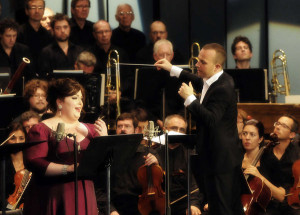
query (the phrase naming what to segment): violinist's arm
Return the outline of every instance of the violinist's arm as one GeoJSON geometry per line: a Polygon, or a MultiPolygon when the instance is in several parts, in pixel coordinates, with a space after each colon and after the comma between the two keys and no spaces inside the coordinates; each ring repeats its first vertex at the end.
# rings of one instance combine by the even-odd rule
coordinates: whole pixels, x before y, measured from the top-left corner
{"type": "Polygon", "coordinates": [[[279,201],[282,202],[284,200],[286,193],[284,188],[282,187],[277,187],[274,185],[262,175],[260,173],[257,168],[251,165],[251,166],[247,168],[244,172],[246,174],[250,174],[260,178],[270,189],[272,193],[272,197],[273,197],[279,201]]]}

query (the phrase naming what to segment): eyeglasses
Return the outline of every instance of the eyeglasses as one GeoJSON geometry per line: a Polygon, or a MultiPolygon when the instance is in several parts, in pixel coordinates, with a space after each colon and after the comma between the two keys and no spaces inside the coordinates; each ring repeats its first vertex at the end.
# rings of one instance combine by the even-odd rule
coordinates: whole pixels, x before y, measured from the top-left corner
{"type": "Polygon", "coordinates": [[[182,127],[172,126],[171,127],[167,127],[168,130],[177,132],[182,133],[186,133],[186,129],[182,127]]]}
{"type": "Polygon", "coordinates": [[[132,11],[126,12],[123,11],[119,12],[119,15],[122,16],[129,15],[127,16],[133,15],[133,12],[132,11]]]}
{"type": "Polygon", "coordinates": [[[288,125],[287,125],[283,123],[277,122],[275,122],[274,124],[274,128],[276,126],[280,126],[286,129],[292,130],[291,129],[288,125]]]}
{"type": "Polygon", "coordinates": [[[111,32],[110,30],[103,30],[105,31],[100,31],[94,32],[97,34],[107,34],[111,32]]]}
{"type": "Polygon", "coordinates": [[[75,6],[76,9],[87,9],[91,7],[88,5],[78,5],[80,6],[75,6]]]}
{"type": "Polygon", "coordinates": [[[30,10],[36,10],[36,9],[40,10],[44,10],[44,7],[39,7],[34,6],[27,8],[30,10]]]}
{"type": "Polygon", "coordinates": [[[46,95],[40,94],[34,94],[33,97],[36,98],[41,98],[45,99],[46,97],[46,95]]]}
{"type": "Polygon", "coordinates": [[[257,134],[252,132],[242,132],[242,136],[246,137],[247,135],[248,137],[248,133],[252,139],[253,138],[257,136],[257,134]]]}
{"type": "Polygon", "coordinates": [[[151,32],[153,35],[164,34],[167,32],[165,31],[155,31],[151,32]]]}

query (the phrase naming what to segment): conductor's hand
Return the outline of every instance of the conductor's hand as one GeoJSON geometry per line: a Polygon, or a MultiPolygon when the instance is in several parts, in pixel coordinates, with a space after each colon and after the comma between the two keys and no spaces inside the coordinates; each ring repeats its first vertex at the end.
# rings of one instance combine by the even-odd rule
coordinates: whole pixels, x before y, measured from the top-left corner
{"type": "Polygon", "coordinates": [[[159,60],[154,64],[157,68],[158,70],[163,69],[170,72],[172,67],[172,65],[168,60],[164,58],[164,59],[159,60]]]}
{"type": "Polygon", "coordinates": [[[102,119],[98,118],[95,122],[94,124],[95,126],[95,130],[98,134],[100,136],[106,136],[108,135],[107,130],[106,124],[105,123],[102,119]]]}
{"type": "Polygon", "coordinates": [[[153,164],[158,164],[158,160],[157,159],[153,154],[150,153],[146,156],[144,156],[145,161],[145,165],[148,166],[152,165],[153,164]]]}
{"type": "Polygon", "coordinates": [[[182,84],[178,92],[181,97],[185,100],[191,95],[193,95],[194,90],[192,85],[190,81],[188,86],[186,83],[182,83],[182,84]]]}

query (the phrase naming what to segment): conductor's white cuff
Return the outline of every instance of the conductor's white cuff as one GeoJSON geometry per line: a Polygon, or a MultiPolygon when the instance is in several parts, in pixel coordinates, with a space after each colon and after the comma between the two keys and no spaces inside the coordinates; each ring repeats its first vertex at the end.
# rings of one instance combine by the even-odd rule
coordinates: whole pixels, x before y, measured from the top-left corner
{"type": "Polygon", "coordinates": [[[189,106],[195,99],[196,101],[196,97],[194,95],[190,95],[185,101],[184,103],[185,107],[189,106]]]}
{"type": "Polygon", "coordinates": [[[183,69],[179,67],[175,66],[173,66],[171,67],[170,76],[174,76],[179,77],[181,72],[183,69]]]}

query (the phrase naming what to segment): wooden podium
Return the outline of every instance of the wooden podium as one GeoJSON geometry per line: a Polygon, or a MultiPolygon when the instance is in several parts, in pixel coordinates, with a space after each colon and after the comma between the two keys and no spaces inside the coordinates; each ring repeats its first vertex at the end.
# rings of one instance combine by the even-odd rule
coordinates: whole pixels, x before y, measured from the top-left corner
{"type": "Polygon", "coordinates": [[[295,104],[273,103],[238,103],[237,107],[246,111],[249,116],[260,121],[264,124],[265,128],[265,133],[272,133],[274,128],[273,124],[277,121],[280,116],[284,114],[289,114],[294,116],[300,123],[300,104],[295,104]]]}

